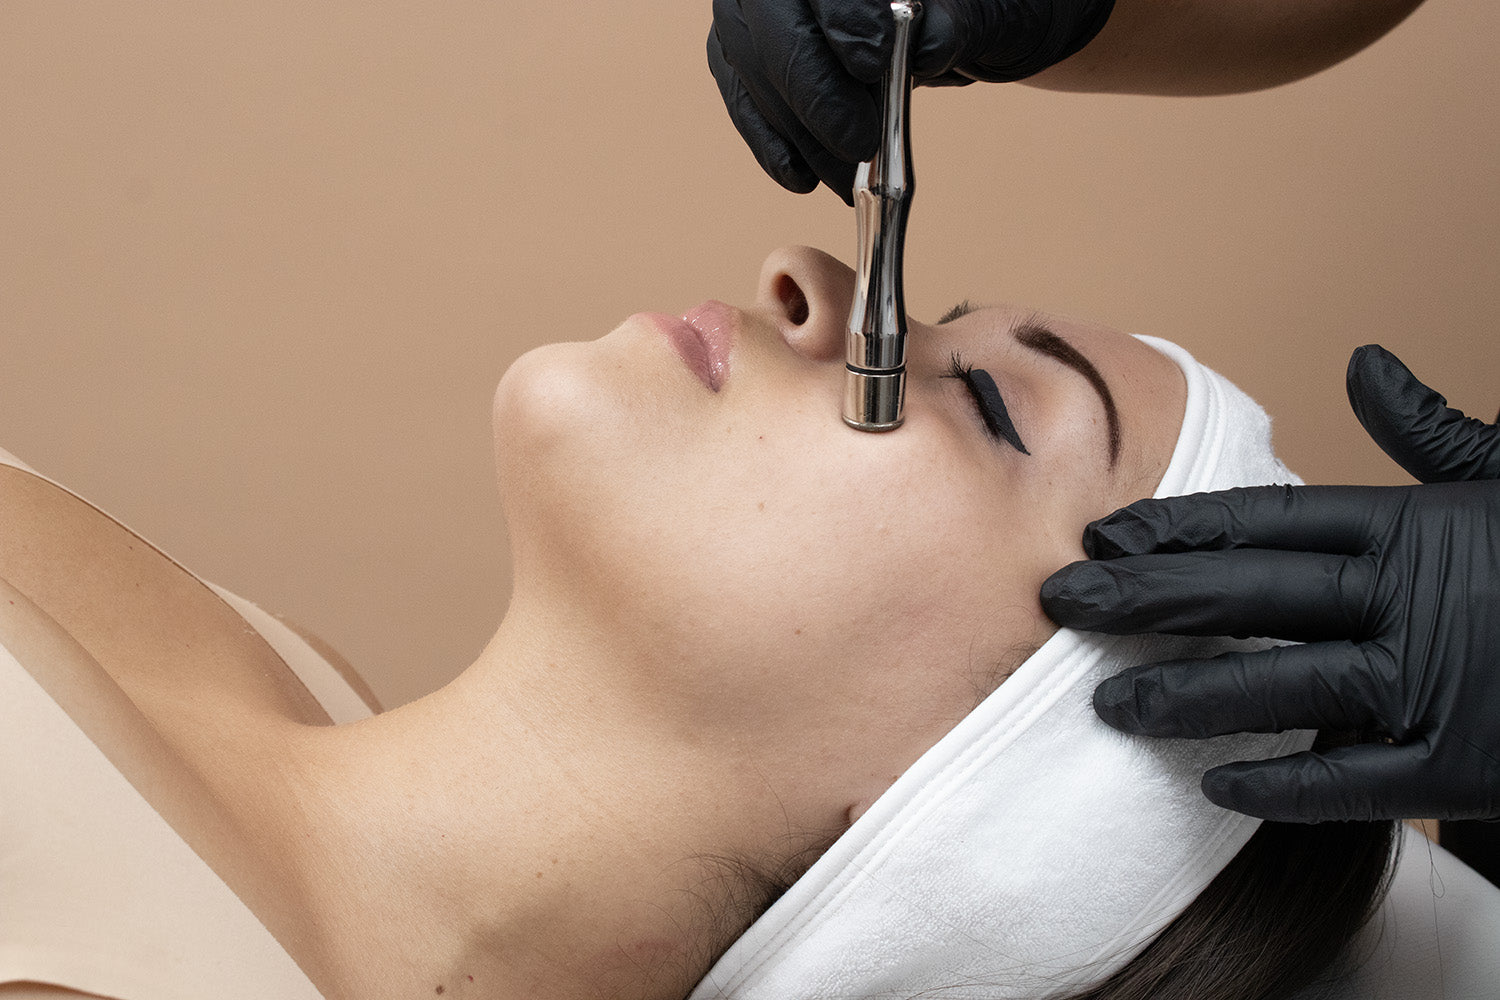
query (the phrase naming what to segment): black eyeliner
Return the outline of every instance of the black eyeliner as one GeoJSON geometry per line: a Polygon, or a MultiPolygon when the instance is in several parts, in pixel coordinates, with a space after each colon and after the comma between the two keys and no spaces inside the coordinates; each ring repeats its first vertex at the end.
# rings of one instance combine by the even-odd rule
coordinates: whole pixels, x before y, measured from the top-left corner
{"type": "Polygon", "coordinates": [[[964,382],[974,400],[987,430],[992,436],[1006,441],[1022,453],[1029,456],[1029,451],[1022,441],[1011,419],[994,379],[987,371],[964,364],[956,352],[952,358],[952,365],[948,377],[957,378],[964,382]]]}

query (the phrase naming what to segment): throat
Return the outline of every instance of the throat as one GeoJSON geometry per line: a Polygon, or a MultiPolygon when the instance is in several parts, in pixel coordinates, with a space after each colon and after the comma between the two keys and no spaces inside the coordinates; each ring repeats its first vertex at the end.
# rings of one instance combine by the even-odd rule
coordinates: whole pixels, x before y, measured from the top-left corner
{"type": "Polygon", "coordinates": [[[574,738],[559,726],[537,726],[492,704],[479,709],[463,679],[413,704],[358,723],[316,731],[308,779],[300,796],[306,834],[296,846],[294,870],[307,906],[305,967],[328,997],[480,996],[521,998],[684,997],[764,904],[760,885],[737,858],[747,856],[742,824],[728,815],[693,755],[668,748],[574,738]]]}

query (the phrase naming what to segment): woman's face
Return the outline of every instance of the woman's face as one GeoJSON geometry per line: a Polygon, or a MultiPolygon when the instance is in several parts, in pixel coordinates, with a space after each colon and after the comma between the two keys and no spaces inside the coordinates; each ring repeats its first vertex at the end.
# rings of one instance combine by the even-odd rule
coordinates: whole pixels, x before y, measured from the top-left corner
{"type": "Polygon", "coordinates": [[[982,307],[937,325],[910,321],[905,423],[892,433],[860,433],[841,423],[844,329],[853,293],[852,271],[816,249],[775,251],[763,264],[756,303],[742,310],[710,303],[688,314],[707,346],[677,318],[640,313],[597,342],[549,345],[520,359],[503,378],[495,400],[497,455],[515,562],[515,608],[564,608],[580,643],[608,646],[620,671],[599,683],[715,740],[733,740],[759,766],[801,769],[804,789],[858,806],[883,789],[1054,631],[1038,606],[1038,586],[1052,571],[1081,556],[1083,524],[1154,490],[1172,452],[1184,408],[1185,381],[1174,363],[1132,338],[1109,329],[1011,307],[982,307]],[[974,372],[955,378],[955,355],[974,372]]]}

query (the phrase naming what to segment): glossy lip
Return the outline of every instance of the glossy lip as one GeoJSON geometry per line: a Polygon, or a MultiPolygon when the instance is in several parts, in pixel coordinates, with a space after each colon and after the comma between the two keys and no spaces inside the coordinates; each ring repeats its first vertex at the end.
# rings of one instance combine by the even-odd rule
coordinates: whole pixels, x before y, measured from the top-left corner
{"type": "Polygon", "coordinates": [[[721,302],[710,300],[696,307],[680,318],[659,312],[640,314],[663,333],[686,365],[709,390],[718,393],[729,376],[729,357],[732,349],[736,325],[735,310],[721,302]]]}

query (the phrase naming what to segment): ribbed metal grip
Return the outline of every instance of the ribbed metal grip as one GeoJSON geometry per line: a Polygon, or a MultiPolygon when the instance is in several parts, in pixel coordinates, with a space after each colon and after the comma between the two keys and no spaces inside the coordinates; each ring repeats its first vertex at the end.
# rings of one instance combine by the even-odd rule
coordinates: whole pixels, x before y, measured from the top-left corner
{"type": "Polygon", "coordinates": [[[846,333],[846,379],[842,411],[844,422],[860,430],[883,431],[898,428],[904,417],[906,318],[903,283],[904,243],[914,186],[908,124],[911,90],[908,60],[913,25],[921,6],[913,0],[896,0],[890,4],[896,22],[892,61],[882,80],[881,145],[874,158],[859,165],[853,187],[858,241],[856,285],[846,333]]]}

